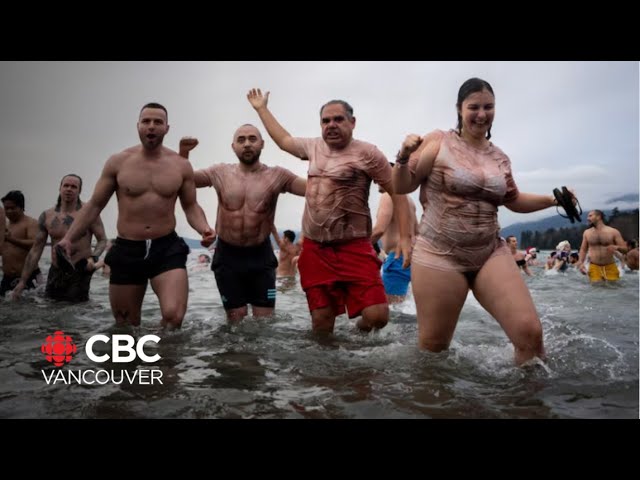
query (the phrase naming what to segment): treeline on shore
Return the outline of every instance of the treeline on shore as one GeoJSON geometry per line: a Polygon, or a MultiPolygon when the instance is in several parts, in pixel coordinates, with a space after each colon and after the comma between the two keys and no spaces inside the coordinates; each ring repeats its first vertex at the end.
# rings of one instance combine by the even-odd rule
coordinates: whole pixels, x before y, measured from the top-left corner
{"type": "MultiPolygon", "coordinates": [[[[554,228],[548,229],[543,232],[526,230],[522,232],[519,241],[520,248],[535,247],[540,250],[555,250],[557,244],[564,240],[569,240],[573,250],[579,249],[582,242],[583,232],[588,228],[585,224],[581,224],[572,227],[554,228]]],[[[638,240],[639,218],[639,209],[621,212],[615,207],[606,222],[606,224],[619,230],[622,236],[626,240],[638,240]]],[[[582,216],[585,222],[587,212],[584,212],[582,216]]]]}

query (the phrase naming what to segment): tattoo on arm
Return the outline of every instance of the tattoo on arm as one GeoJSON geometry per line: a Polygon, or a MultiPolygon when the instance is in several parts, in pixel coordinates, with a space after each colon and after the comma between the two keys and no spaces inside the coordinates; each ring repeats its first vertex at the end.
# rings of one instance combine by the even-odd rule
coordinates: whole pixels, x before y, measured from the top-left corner
{"type": "Polygon", "coordinates": [[[39,217],[38,222],[39,230],[42,231],[47,232],[46,225],[46,212],[42,212],[40,216],[39,217]]]}
{"type": "Polygon", "coordinates": [[[38,256],[32,248],[27,256],[23,267],[22,278],[26,281],[30,276],[35,269],[39,260],[38,256]]]}

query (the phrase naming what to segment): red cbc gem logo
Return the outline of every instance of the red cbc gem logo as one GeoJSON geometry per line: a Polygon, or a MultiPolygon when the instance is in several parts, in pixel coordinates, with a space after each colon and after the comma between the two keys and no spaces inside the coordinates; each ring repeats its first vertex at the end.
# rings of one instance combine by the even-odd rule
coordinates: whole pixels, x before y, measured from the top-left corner
{"type": "Polygon", "coordinates": [[[45,343],[41,345],[41,350],[45,355],[46,360],[58,367],[62,366],[66,363],[69,363],[77,352],[77,347],[71,336],[65,335],[63,331],[56,331],[53,335],[49,335],[46,339],[45,343]]]}

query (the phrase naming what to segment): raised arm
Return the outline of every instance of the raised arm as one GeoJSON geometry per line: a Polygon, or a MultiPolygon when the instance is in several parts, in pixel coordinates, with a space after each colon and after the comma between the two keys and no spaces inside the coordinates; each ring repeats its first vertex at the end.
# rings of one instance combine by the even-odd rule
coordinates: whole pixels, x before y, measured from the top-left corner
{"type": "Polygon", "coordinates": [[[37,266],[43,252],[48,236],[48,231],[46,227],[46,212],[42,212],[37,223],[37,227],[38,229],[33,244],[26,257],[22,271],[20,280],[12,292],[12,299],[17,300],[20,296],[29,278],[37,266]]]}
{"type": "MultiPolygon", "coordinates": [[[[179,143],[179,155],[189,160],[190,151],[194,149],[199,143],[198,139],[195,137],[186,136],[182,137],[179,143]]],[[[208,187],[211,186],[211,181],[209,177],[204,169],[194,171],[194,175],[195,187],[198,188],[208,187]]]]}
{"type": "Polygon", "coordinates": [[[185,157],[183,158],[189,159],[190,151],[194,149],[199,143],[198,139],[196,137],[186,136],[182,137],[179,143],[179,152],[180,156],[185,157]]]}
{"type": "Polygon", "coordinates": [[[293,138],[276,119],[270,111],[267,106],[270,92],[267,92],[263,95],[260,89],[254,89],[249,90],[247,96],[248,100],[259,116],[269,135],[279,147],[281,149],[301,159],[306,159],[303,152],[299,151],[293,138]]]}
{"type": "Polygon", "coordinates": [[[397,156],[392,176],[393,183],[395,192],[399,194],[406,194],[415,191],[431,173],[435,159],[439,151],[442,136],[442,132],[435,131],[427,135],[423,138],[415,134],[411,134],[406,137],[397,156]],[[408,167],[410,161],[416,165],[414,174],[408,167]]]}

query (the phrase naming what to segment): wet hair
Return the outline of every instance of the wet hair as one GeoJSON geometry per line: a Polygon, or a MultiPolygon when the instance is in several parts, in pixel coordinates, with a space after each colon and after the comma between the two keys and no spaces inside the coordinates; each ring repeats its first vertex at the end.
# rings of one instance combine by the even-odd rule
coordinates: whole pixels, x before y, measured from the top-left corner
{"type": "Polygon", "coordinates": [[[144,109],[149,108],[156,109],[160,109],[164,111],[166,115],[167,119],[167,123],[168,121],[168,112],[166,108],[162,105],[158,103],[154,102],[151,102],[146,104],[141,108],[140,113],[141,114],[144,109]]]}
{"type": "MultiPolygon", "coordinates": [[[[60,187],[61,187],[66,177],[74,177],[78,179],[80,183],[79,188],[79,192],[78,192],[80,195],[82,188],[82,179],[79,175],[71,173],[62,177],[61,181],[60,182],[60,187]]],[[[56,211],[59,211],[61,204],[61,196],[59,193],[57,200],[57,202],[55,208],[56,211]]],[[[78,195],[76,206],[78,210],[82,207],[82,203],[78,195]]]]}
{"type": "Polygon", "coordinates": [[[11,201],[16,204],[16,206],[24,210],[25,206],[25,201],[24,196],[22,192],[18,190],[12,190],[7,193],[1,200],[3,202],[7,201],[11,201]]]}
{"type": "Polygon", "coordinates": [[[296,236],[294,232],[290,230],[286,230],[283,232],[283,236],[289,239],[291,243],[293,243],[295,239],[295,235],[296,236]]]}
{"type": "Polygon", "coordinates": [[[507,244],[508,243],[510,238],[513,238],[517,240],[516,236],[512,235],[508,235],[510,236],[507,236],[505,240],[506,240],[507,244]]]}
{"type": "MultiPolygon", "coordinates": [[[[475,77],[469,79],[463,83],[458,92],[458,97],[456,105],[457,109],[457,122],[456,129],[461,136],[462,126],[462,118],[460,112],[462,108],[462,104],[467,97],[474,93],[481,92],[486,89],[495,97],[494,91],[491,86],[487,81],[475,77]]],[[[488,141],[491,137],[491,129],[489,128],[486,137],[488,141]]]]}
{"type": "Polygon", "coordinates": [[[325,107],[329,105],[336,104],[342,105],[346,111],[347,117],[350,121],[351,120],[355,117],[353,117],[354,110],[353,112],[353,108],[348,102],[341,100],[331,100],[323,105],[320,110],[320,115],[322,118],[322,113],[325,107]]]}

